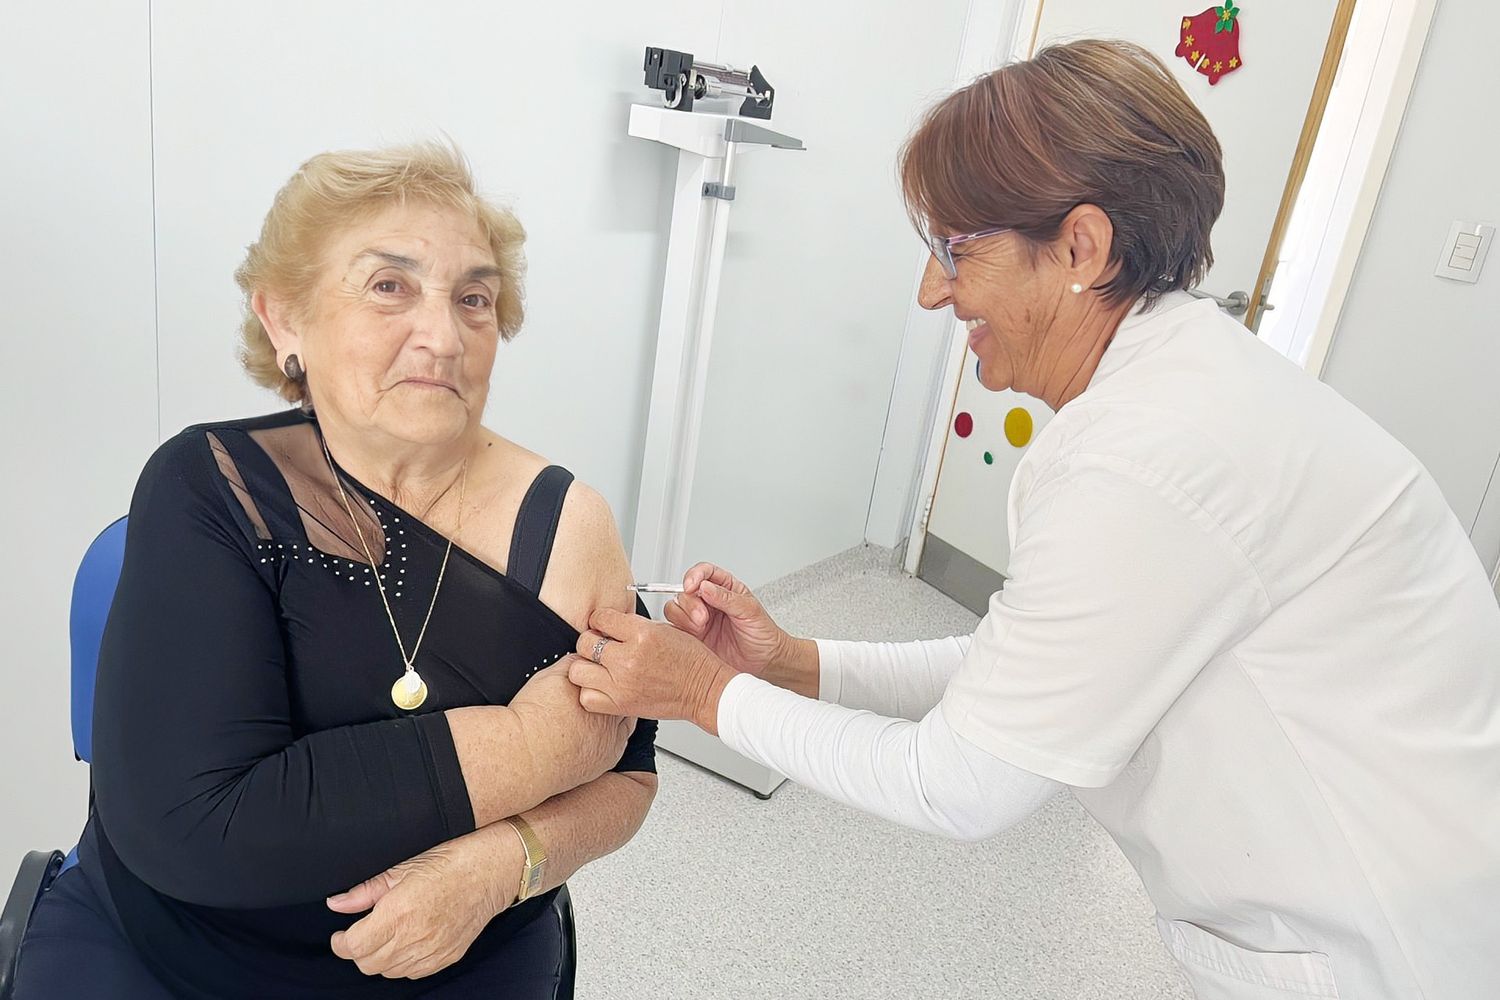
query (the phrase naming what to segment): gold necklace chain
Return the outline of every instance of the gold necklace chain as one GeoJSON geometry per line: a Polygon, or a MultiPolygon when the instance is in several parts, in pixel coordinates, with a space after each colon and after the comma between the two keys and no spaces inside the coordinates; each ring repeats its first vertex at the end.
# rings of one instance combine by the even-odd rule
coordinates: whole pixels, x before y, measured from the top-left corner
{"type": "Polygon", "coordinates": [[[325,438],[319,433],[319,439],[335,484],[373,575],[405,667],[405,674],[393,685],[392,696],[398,707],[409,709],[419,707],[426,698],[427,690],[415,668],[414,662],[431,618],[455,540],[461,533],[466,494],[467,457],[462,464],[458,517],[454,535],[449,537],[429,607],[410,655],[408,656],[384,588],[380,573],[361,529],[334,463],[325,438]]]}

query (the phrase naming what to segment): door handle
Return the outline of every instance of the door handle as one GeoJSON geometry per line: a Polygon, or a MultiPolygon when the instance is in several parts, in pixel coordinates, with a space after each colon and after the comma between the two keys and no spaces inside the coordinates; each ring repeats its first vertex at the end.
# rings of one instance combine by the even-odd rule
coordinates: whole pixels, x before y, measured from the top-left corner
{"type": "Polygon", "coordinates": [[[1209,299],[1215,301],[1221,309],[1234,316],[1243,316],[1248,310],[1250,302],[1250,295],[1244,291],[1233,291],[1226,297],[1222,297],[1197,289],[1188,289],[1189,294],[1201,299],[1209,299]]]}

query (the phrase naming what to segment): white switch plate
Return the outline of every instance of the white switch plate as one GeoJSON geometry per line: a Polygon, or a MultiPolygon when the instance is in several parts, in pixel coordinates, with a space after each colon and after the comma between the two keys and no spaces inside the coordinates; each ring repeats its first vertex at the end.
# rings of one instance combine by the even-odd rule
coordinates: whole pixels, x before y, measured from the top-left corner
{"type": "Polygon", "coordinates": [[[1484,260],[1494,236],[1495,229],[1494,225],[1458,221],[1451,226],[1435,271],[1436,276],[1467,283],[1477,282],[1484,260]]]}

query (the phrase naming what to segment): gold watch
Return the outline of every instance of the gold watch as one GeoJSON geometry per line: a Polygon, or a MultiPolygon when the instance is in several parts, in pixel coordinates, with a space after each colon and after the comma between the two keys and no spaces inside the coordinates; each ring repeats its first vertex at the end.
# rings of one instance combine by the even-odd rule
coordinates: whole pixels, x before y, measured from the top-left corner
{"type": "Polygon", "coordinates": [[[519,891],[515,902],[520,903],[536,894],[543,883],[548,858],[543,844],[529,824],[519,816],[514,816],[505,820],[520,838],[525,854],[525,862],[520,881],[519,891]]]}

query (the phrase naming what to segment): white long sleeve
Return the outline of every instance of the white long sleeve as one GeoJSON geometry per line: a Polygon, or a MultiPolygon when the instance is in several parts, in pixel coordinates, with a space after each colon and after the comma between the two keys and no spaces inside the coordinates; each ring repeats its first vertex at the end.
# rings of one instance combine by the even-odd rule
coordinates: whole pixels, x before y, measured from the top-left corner
{"type": "Polygon", "coordinates": [[[882,715],[912,720],[922,719],[937,704],[968,651],[972,635],[898,643],[815,639],[819,652],[820,700],[882,715]]]}
{"type": "Polygon", "coordinates": [[[828,797],[912,828],[960,840],[980,840],[998,833],[1034,812],[1064,786],[1009,764],[960,737],[949,728],[940,708],[933,706],[920,721],[886,718],[871,712],[809,699],[743,673],[726,686],[718,710],[719,735],[729,747],[828,797]]]}

